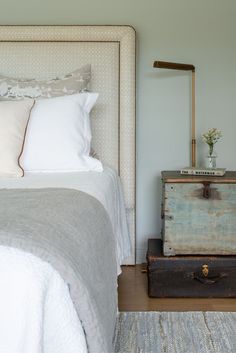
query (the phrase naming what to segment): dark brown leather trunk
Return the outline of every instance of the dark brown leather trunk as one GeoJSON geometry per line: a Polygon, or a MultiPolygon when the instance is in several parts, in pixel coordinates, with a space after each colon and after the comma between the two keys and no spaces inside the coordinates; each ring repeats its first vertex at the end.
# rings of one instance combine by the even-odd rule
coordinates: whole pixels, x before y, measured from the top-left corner
{"type": "Polygon", "coordinates": [[[149,239],[148,243],[147,262],[148,284],[148,293],[150,297],[195,297],[199,298],[204,297],[208,298],[211,297],[217,298],[228,297],[236,297],[236,256],[179,256],[169,257],[163,256],[162,247],[162,241],[159,239],[149,239]]]}

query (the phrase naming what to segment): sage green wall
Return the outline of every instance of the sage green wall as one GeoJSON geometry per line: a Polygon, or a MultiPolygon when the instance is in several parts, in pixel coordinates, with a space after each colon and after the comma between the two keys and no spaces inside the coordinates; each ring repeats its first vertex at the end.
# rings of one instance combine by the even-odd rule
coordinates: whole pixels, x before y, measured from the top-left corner
{"type": "Polygon", "coordinates": [[[196,102],[198,149],[198,159],[202,160],[206,153],[199,135],[209,127],[217,127],[222,129],[224,137],[217,147],[219,166],[236,169],[236,68],[236,0],[125,0],[69,0],[65,1],[55,0],[9,0],[1,1],[0,24],[129,24],[135,27],[138,41],[137,60],[137,254],[140,261],[144,259],[147,238],[160,234],[160,210],[161,194],[160,171],[179,168],[188,165],[190,152],[189,146],[190,134],[190,79],[187,73],[156,70],[152,68],[153,61],[157,59],[188,63],[196,65],[196,102]]]}

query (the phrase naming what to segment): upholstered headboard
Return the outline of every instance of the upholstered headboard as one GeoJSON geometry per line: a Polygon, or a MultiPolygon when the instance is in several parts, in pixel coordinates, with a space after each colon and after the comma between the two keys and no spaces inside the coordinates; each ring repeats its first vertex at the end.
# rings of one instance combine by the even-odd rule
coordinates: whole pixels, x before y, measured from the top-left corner
{"type": "Polygon", "coordinates": [[[0,73],[14,77],[51,78],[68,73],[90,62],[92,66],[92,75],[91,90],[99,93],[99,100],[92,114],[93,147],[103,161],[117,170],[121,178],[123,185],[127,210],[127,214],[133,246],[133,254],[127,263],[132,265],[135,261],[135,33],[134,29],[128,26],[0,26],[0,73]]]}

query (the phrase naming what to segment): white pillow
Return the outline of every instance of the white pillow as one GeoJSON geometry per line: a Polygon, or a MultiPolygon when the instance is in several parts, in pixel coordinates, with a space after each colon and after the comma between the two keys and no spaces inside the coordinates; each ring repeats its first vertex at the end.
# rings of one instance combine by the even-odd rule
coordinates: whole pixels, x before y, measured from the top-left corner
{"type": "Polygon", "coordinates": [[[8,101],[0,102],[0,176],[11,177],[19,177],[23,176],[23,170],[19,164],[19,159],[22,152],[23,148],[25,133],[31,110],[35,100],[30,99],[26,99],[21,101],[8,101]]]}
{"type": "Polygon", "coordinates": [[[28,125],[23,153],[21,157],[20,162],[24,170],[28,172],[61,172],[84,171],[102,171],[103,167],[100,161],[89,156],[91,139],[91,131],[90,127],[89,114],[97,99],[98,94],[94,93],[80,93],[72,95],[40,100],[35,102],[28,125]]]}

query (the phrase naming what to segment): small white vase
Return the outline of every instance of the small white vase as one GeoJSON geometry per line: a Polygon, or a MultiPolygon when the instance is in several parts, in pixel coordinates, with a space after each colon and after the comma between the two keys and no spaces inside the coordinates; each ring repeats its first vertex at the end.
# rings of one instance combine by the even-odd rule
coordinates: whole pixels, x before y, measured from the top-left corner
{"type": "Polygon", "coordinates": [[[216,169],[216,160],[217,156],[215,154],[213,155],[208,155],[206,158],[206,168],[215,169],[216,169]]]}

